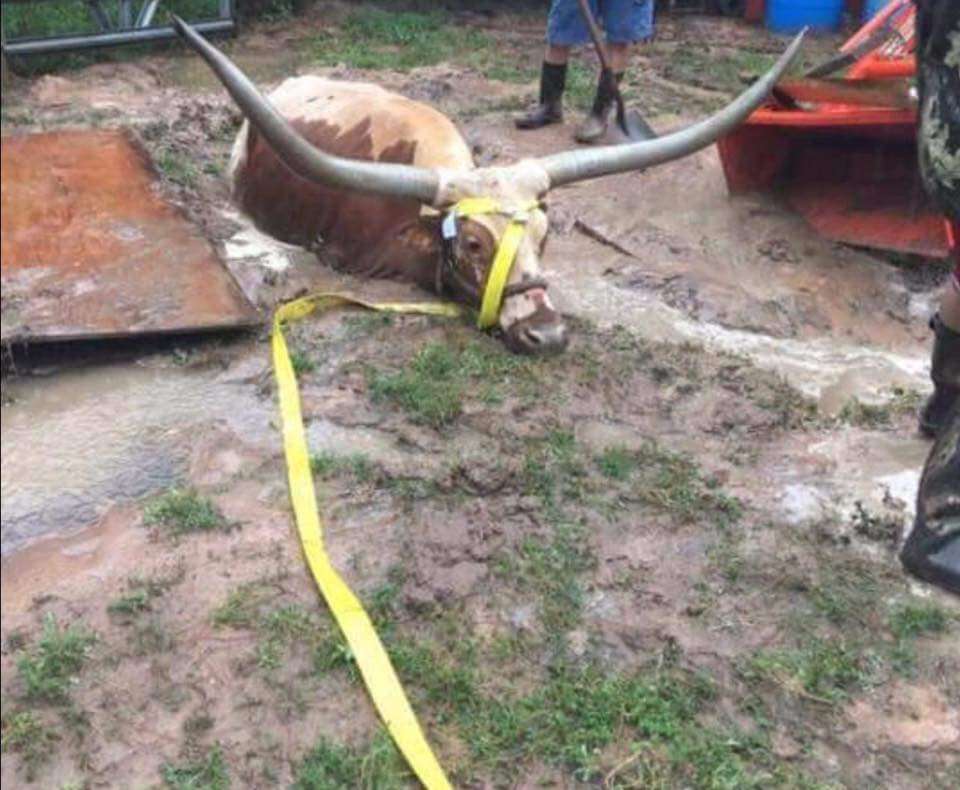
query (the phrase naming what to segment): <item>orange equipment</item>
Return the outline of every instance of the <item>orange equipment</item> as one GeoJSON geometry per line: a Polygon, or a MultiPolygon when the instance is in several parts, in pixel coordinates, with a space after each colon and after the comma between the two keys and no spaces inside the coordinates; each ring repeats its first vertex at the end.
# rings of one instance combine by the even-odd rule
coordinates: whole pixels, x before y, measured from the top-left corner
{"type": "Polygon", "coordinates": [[[783,81],[775,90],[771,102],[759,109],[739,129],[717,143],[730,193],[775,189],[821,236],[845,243],[941,258],[949,254],[948,230],[942,215],[929,203],[921,183],[917,161],[916,133],[914,5],[910,0],[893,0],[843,45],[837,57],[799,79],[783,81]],[[846,76],[838,79],[825,76],[847,67],[846,76]]]}

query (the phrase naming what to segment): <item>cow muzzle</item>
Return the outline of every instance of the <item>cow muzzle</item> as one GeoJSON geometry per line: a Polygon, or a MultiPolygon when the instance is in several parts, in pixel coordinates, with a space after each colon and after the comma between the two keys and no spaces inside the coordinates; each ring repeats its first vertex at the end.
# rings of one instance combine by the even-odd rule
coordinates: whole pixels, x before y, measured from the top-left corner
{"type": "Polygon", "coordinates": [[[568,330],[561,316],[553,309],[542,304],[532,313],[504,328],[504,342],[512,352],[526,354],[542,354],[559,353],[566,349],[568,342],[568,330]]]}

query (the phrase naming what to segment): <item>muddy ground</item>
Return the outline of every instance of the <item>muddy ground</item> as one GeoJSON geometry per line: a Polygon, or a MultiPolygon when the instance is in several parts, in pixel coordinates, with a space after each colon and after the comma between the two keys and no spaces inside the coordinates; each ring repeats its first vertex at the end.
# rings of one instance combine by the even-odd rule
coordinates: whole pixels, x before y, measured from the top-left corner
{"type": "MultiPolygon", "coordinates": [[[[926,390],[927,317],[945,272],[927,261],[899,261],[823,241],[769,197],[727,198],[715,150],[655,170],[581,185],[550,196],[553,237],[545,258],[555,300],[570,318],[574,340],[565,356],[541,360],[515,358],[466,322],[331,312],[290,328],[330,556],[370,609],[438,756],[457,787],[755,787],[946,788],[960,783],[960,645],[957,601],[904,578],[894,557],[928,445],[915,435],[914,410],[926,390]]],[[[393,787],[413,784],[380,728],[352,661],[305,569],[289,512],[266,335],[18,354],[3,376],[2,784],[53,787],[393,787]]],[[[199,61],[171,50],[12,81],[3,94],[3,133],[93,125],[131,127],[154,157],[167,194],[205,229],[250,297],[265,309],[308,288],[348,289],[371,298],[424,298],[404,285],[353,281],[260,236],[230,209],[222,173],[238,118],[199,61]]],[[[357,23],[355,7],[322,2],[296,19],[253,25],[227,48],[265,86],[294,71],[371,79],[439,107],[457,119],[482,164],[568,147],[570,126],[517,134],[509,117],[533,95],[542,20],[526,13],[461,14],[438,29],[417,22],[409,48],[427,64],[400,62],[389,42],[359,54],[344,42],[357,23]]],[[[641,49],[630,96],[660,129],[710,110],[762,68],[783,42],[738,23],[688,15],[660,20],[658,41],[641,49]]],[[[570,91],[574,108],[589,100],[589,56],[584,53],[570,91]]],[[[807,59],[832,51],[836,38],[814,40],[807,59]]]]}

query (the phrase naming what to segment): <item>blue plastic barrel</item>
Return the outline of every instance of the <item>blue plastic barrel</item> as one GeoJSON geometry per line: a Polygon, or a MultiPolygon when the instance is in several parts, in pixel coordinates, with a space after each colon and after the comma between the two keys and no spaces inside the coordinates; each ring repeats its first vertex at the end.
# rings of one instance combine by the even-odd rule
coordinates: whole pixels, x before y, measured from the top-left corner
{"type": "Polygon", "coordinates": [[[865,0],[862,12],[862,19],[863,23],[867,22],[871,19],[878,13],[888,4],[889,0],[865,0]]]}
{"type": "Polygon", "coordinates": [[[806,26],[816,30],[835,30],[839,27],[844,9],[844,0],[767,0],[765,19],[766,27],[776,33],[795,33],[806,26]]]}

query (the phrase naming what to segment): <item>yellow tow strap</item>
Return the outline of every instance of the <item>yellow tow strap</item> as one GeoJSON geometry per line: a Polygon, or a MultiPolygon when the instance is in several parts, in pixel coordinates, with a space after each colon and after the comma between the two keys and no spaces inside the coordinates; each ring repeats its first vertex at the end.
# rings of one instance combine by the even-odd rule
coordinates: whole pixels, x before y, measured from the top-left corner
{"type": "MultiPolygon", "coordinates": [[[[339,293],[321,293],[294,300],[278,308],[274,316],[271,337],[273,362],[277,383],[289,488],[295,519],[306,560],[319,588],[347,641],[375,707],[397,746],[418,778],[428,790],[444,790],[451,787],[427,741],[383,646],[363,606],[332,565],[326,552],[302,419],[298,386],[283,331],[284,324],[300,319],[316,311],[345,306],[358,306],[375,311],[457,317],[462,313],[457,305],[434,303],[372,303],[339,293]]],[[[496,324],[506,283],[524,233],[529,212],[539,204],[535,201],[505,210],[498,201],[486,198],[468,198],[457,203],[453,209],[457,216],[487,213],[502,213],[511,217],[491,265],[484,289],[478,323],[483,330],[496,324]]]]}
{"type": "Polygon", "coordinates": [[[461,313],[456,305],[429,303],[370,303],[337,293],[323,293],[295,300],[280,307],[274,316],[271,340],[273,360],[278,389],[289,489],[298,530],[306,559],[318,586],[346,639],[374,704],[392,738],[416,775],[428,790],[451,788],[425,737],[383,646],[364,608],[332,565],[325,549],[303,425],[298,387],[283,331],[283,324],[305,317],[316,310],[348,305],[355,305],[378,311],[413,313],[454,317],[461,313]]]}

